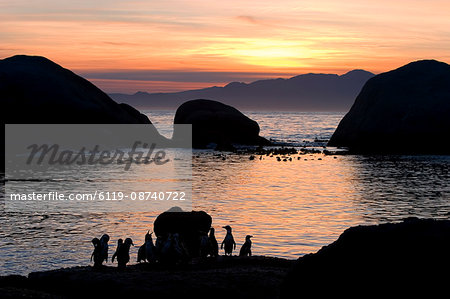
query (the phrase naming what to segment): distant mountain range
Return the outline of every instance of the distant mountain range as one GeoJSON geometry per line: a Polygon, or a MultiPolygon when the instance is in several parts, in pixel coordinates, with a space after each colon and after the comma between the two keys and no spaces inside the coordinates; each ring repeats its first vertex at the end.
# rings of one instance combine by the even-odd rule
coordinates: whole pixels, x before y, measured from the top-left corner
{"type": "Polygon", "coordinates": [[[207,99],[216,100],[240,109],[248,110],[301,111],[348,111],[367,80],[374,76],[374,74],[363,70],[354,70],[342,75],[330,74],[316,74],[312,73],[300,75],[287,79],[277,79],[259,80],[248,84],[239,82],[233,82],[223,87],[216,86],[208,88],[171,93],[156,93],[138,92],[132,95],[116,93],[109,94],[114,100],[120,103],[126,103],[139,109],[175,109],[187,100],[198,99],[207,99]]]}

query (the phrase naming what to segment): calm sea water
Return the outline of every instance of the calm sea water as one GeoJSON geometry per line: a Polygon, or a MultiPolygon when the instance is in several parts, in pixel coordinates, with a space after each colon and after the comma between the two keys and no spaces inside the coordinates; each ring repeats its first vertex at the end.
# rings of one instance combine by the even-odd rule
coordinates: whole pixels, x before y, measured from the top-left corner
{"type": "MultiPolygon", "coordinates": [[[[349,226],[395,221],[411,216],[450,219],[450,156],[324,156],[320,154],[302,156],[289,162],[278,162],[275,157],[264,157],[249,161],[248,156],[228,155],[224,161],[211,151],[195,151],[192,166],[193,209],[207,211],[213,218],[213,223],[219,243],[226,233],[221,227],[228,224],[232,226],[234,235],[239,248],[247,234],[253,235],[253,254],[291,258],[295,258],[317,250],[333,241],[349,226]]],[[[18,212],[2,211],[0,217],[0,263],[1,275],[12,274],[25,274],[34,271],[89,264],[89,258],[92,251],[91,238],[107,233],[111,236],[110,255],[118,238],[131,237],[138,246],[143,242],[146,231],[151,230],[157,213],[125,213],[35,212],[30,210],[18,212]]],[[[319,139],[328,139],[343,116],[343,113],[245,112],[261,125],[261,135],[282,142],[288,142],[299,145],[319,139]]],[[[156,126],[173,123],[173,111],[156,111],[147,114],[156,126]]],[[[161,126],[163,135],[170,136],[172,132],[161,126]]],[[[133,261],[139,248],[135,247],[131,251],[133,261]]],[[[135,178],[135,183],[139,184],[139,178],[135,178]]],[[[115,180],[111,179],[111,185],[115,185],[115,180]]]]}

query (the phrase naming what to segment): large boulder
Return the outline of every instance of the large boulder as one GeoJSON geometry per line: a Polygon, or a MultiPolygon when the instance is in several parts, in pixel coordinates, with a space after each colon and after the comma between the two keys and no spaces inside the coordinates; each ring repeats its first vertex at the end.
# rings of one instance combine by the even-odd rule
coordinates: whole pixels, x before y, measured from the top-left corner
{"type": "MultiPolygon", "coordinates": [[[[259,135],[260,129],[258,123],[249,118],[235,108],[216,101],[201,99],[188,101],[184,103],[177,109],[174,120],[174,124],[192,124],[192,144],[194,148],[205,148],[214,143],[219,148],[231,148],[234,144],[247,145],[267,145],[271,143],[267,140],[259,135]]],[[[174,136],[174,140],[183,138],[175,126],[174,136]]]]}
{"type": "Polygon", "coordinates": [[[329,245],[324,247],[316,253],[299,258],[296,264],[286,278],[282,286],[282,298],[292,298],[292,294],[326,293],[335,296],[357,294],[358,290],[364,290],[368,294],[375,295],[394,294],[403,296],[416,294],[416,292],[426,292],[429,298],[432,292],[445,292],[448,288],[448,270],[450,266],[450,220],[408,218],[400,223],[390,223],[378,225],[352,227],[343,232],[338,240],[329,245]]]}
{"type": "Polygon", "coordinates": [[[202,233],[208,233],[211,227],[212,221],[212,217],[203,211],[179,212],[173,212],[169,211],[161,214],[154,220],[154,232],[157,237],[164,240],[169,234],[179,233],[180,239],[186,247],[190,256],[193,257],[198,256],[200,241],[200,237],[202,233]]]}
{"type": "Polygon", "coordinates": [[[408,154],[423,153],[450,154],[450,147],[443,145],[450,134],[450,65],[433,60],[424,60],[411,63],[392,71],[377,75],[367,81],[350,110],[342,120],[330,140],[328,146],[348,147],[351,151],[358,153],[404,153],[408,154]]]}
{"type": "Polygon", "coordinates": [[[43,57],[18,55],[0,61],[0,97],[5,123],[34,123],[115,124],[152,124],[148,118],[129,105],[116,103],[107,95],[91,83],[70,71],[43,57]]]}

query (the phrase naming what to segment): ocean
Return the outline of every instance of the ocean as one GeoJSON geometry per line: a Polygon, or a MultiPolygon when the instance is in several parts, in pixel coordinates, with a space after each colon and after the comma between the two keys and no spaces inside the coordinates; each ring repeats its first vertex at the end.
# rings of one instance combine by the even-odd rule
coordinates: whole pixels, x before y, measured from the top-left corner
{"type": "MultiPolygon", "coordinates": [[[[239,249],[247,234],[253,235],[253,254],[272,256],[294,259],[306,254],[315,252],[323,246],[333,242],[347,227],[398,221],[406,217],[418,217],[442,219],[450,219],[450,156],[410,156],[326,155],[320,154],[294,155],[292,161],[280,162],[274,157],[262,156],[250,161],[249,155],[226,154],[224,159],[219,153],[209,150],[194,150],[192,161],[192,205],[194,210],[204,210],[212,216],[217,238],[220,243],[225,235],[224,225],[231,225],[239,249]]],[[[91,239],[107,233],[111,236],[109,255],[113,254],[117,238],[131,237],[136,245],[142,245],[146,231],[153,229],[153,222],[158,213],[148,212],[85,212],[77,210],[60,212],[56,211],[36,211],[31,209],[27,211],[2,210],[0,217],[0,267],[2,275],[15,274],[25,274],[29,272],[90,264],[89,258],[93,249],[91,239]]],[[[314,146],[320,149],[331,136],[344,114],[327,112],[248,112],[244,114],[260,123],[261,135],[280,143],[287,143],[297,147],[314,146]]],[[[171,137],[171,130],[167,128],[173,121],[174,111],[145,111],[150,119],[163,135],[171,137]]],[[[117,179],[108,173],[100,173],[104,184],[114,186],[117,179]]],[[[146,184],[137,174],[129,178],[135,184],[146,184]]],[[[131,260],[135,262],[138,246],[131,248],[131,260]]],[[[26,190],[28,182],[20,182],[26,190]]]]}

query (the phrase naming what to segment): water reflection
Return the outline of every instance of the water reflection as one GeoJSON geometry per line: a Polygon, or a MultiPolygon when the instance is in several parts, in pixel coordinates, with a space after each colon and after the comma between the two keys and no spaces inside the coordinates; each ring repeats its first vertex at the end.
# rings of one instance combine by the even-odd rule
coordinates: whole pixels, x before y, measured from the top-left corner
{"type": "Polygon", "coordinates": [[[377,222],[392,221],[411,216],[441,218],[448,218],[450,214],[450,156],[445,156],[355,156],[350,158],[352,162],[355,185],[355,193],[360,195],[356,202],[360,206],[359,211],[367,222],[377,222]]]}

